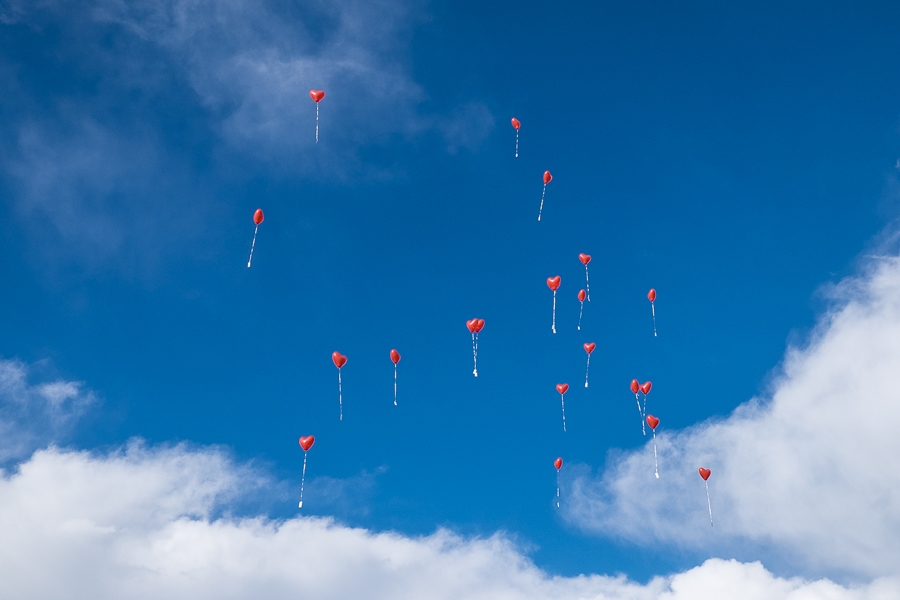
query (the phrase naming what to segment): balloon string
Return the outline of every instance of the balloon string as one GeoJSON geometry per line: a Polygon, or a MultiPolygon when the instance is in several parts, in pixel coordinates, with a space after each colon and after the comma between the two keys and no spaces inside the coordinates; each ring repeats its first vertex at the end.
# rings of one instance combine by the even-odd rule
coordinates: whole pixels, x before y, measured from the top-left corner
{"type": "Polygon", "coordinates": [[[588,388],[588,378],[589,370],[590,358],[590,354],[588,354],[587,360],[586,375],[585,384],[585,388],[588,388]]]}
{"type": "Polygon", "coordinates": [[[516,131],[516,139],[515,156],[517,159],[518,155],[519,135],[519,133],[518,128],[516,131]]]}
{"type": "Polygon", "coordinates": [[[587,301],[590,302],[590,292],[589,281],[588,266],[586,263],[585,267],[586,273],[586,283],[587,301]]]}
{"type": "Polygon", "coordinates": [[[583,300],[581,303],[578,325],[578,329],[580,332],[581,327],[581,323],[583,314],[583,300]]]}
{"type": "Polygon", "coordinates": [[[556,301],[556,290],[554,290],[553,293],[553,297],[552,320],[552,331],[555,335],[556,333],[555,321],[556,301]]]}
{"type": "Polygon", "coordinates": [[[708,501],[708,505],[710,521],[711,526],[713,526],[713,520],[711,510],[711,505],[709,492],[708,485],[708,481],[705,481],[707,495],[708,501]]]}
{"type": "Polygon", "coordinates": [[[341,422],[342,420],[342,387],[341,374],[341,370],[339,367],[339,395],[340,417],[341,422]]]}
{"type": "Polygon", "coordinates": [[[644,394],[644,400],[643,405],[642,416],[645,420],[646,416],[646,404],[647,396],[648,395],[644,394]]]}
{"type": "Polygon", "coordinates": [[[562,419],[564,428],[564,433],[566,430],[565,407],[564,402],[564,394],[561,394],[562,415],[562,419]]]}
{"type": "Polygon", "coordinates": [[[394,380],[394,405],[397,406],[397,366],[395,363],[394,380]]]}
{"type": "Polygon", "coordinates": [[[303,492],[304,486],[306,465],[307,459],[307,453],[308,452],[304,451],[304,459],[302,472],[301,483],[300,498],[298,508],[302,508],[303,502],[302,497],[303,499],[303,492]]]}
{"type": "Polygon", "coordinates": [[[316,104],[316,135],[315,140],[316,138],[316,143],[318,142],[319,124],[319,114],[318,101],[316,104]]]}
{"type": "Polygon", "coordinates": [[[655,317],[655,306],[653,302],[651,302],[651,307],[653,319],[654,335],[654,337],[658,337],[657,334],[656,322],[655,317]]]}
{"type": "Polygon", "coordinates": [[[544,202],[545,195],[546,189],[546,184],[544,184],[544,188],[543,189],[541,202],[539,210],[539,215],[537,220],[540,222],[541,220],[542,209],[544,202]]]}
{"type": "Polygon", "coordinates": [[[257,235],[259,225],[256,225],[252,243],[251,245],[251,249],[247,265],[248,269],[249,268],[251,267],[252,257],[255,246],[255,242],[257,235]]]}
{"type": "Polygon", "coordinates": [[[561,507],[560,506],[560,492],[559,473],[559,469],[557,469],[557,508],[561,507]]]}
{"type": "Polygon", "coordinates": [[[646,435],[646,431],[645,428],[643,411],[642,411],[639,397],[638,393],[635,393],[637,405],[639,412],[640,417],[641,415],[642,429],[643,435],[646,435]]]}
{"type": "Polygon", "coordinates": [[[655,464],[655,475],[658,480],[659,477],[658,468],[658,464],[657,449],[655,437],[655,429],[653,429],[653,436],[654,450],[655,464]]]}
{"type": "Polygon", "coordinates": [[[478,377],[477,366],[477,350],[476,339],[476,335],[473,331],[472,335],[473,353],[474,368],[473,373],[476,378],[478,377]]]}

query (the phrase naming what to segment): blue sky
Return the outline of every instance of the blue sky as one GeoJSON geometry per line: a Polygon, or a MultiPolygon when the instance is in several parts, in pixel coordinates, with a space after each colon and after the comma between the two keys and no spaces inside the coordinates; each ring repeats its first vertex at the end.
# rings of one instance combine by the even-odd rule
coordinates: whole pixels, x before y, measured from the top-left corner
{"type": "Polygon", "coordinates": [[[721,538],[688,547],[596,533],[556,511],[554,457],[563,455],[563,504],[571,465],[601,473],[611,450],[644,447],[628,382],[653,380],[648,409],[673,431],[716,417],[769,390],[787,344],[801,344],[828,304],[821,287],[857,273],[861,258],[893,233],[898,210],[897,179],[900,45],[895,27],[900,11],[893,3],[724,6],[718,3],[564,3],[556,5],[384,1],[375,3],[241,2],[93,3],[85,11],[61,2],[2,2],[0,130],[0,276],[4,282],[0,356],[33,365],[47,377],[83,382],[99,401],[54,443],[99,452],[141,437],[150,444],[222,445],[238,462],[251,461],[280,483],[262,494],[251,491],[237,512],[294,518],[301,460],[296,437],[314,433],[303,512],[372,530],[424,536],[443,526],[467,536],[507,532],[525,546],[537,566],[553,574],[623,573],[637,580],[690,568],[712,555],[764,563],[776,575],[844,577],[827,566],[795,564],[769,548],[723,549],[721,538]],[[576,294],[585,280],[578,252],[590,253],[591,297],[578,332],[576,294]],[[484,317],[477,380],[471,376],[471,348],[465,320],[484,317]],[[344,353],[344,421],[339,421],[334,349],[344,353]],[[556,336],[550,333],[551,294],[544,280],[560,274],[556,336]],[[246,265],[256,207],[265,209],[251,270],[246,265]],[[571,384],[566,400],[568,433],[562,433],[555,383],[571,384]],[[391,347],[400,351],[398,408],[392,405],[391,347]],[[320,108],[320,142],[313,144],[315,110],[308,89],[326,89],[320,108]],[[596,342],[589,389],[583,389],[584,342],[596,342]],[[654,340],[646,292],[656,287],[659,337],[654,340]],[[543,170],[552,171],[541,223],[536,222],[543,170]],[[518,160],[510,117],[522,120],[518,160]]]}

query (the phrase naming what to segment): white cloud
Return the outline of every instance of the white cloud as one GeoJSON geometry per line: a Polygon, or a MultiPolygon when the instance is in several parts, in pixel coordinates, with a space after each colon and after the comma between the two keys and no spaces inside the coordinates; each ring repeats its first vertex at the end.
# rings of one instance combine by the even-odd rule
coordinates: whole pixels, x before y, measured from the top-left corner
{"type": "Polygon", "coordinates": [[[836,306],[826,314],[806,347],[790,349],[767,397],[752,399],[725,419],[708,421],[682,431],[665,431],[665,410],[660,410],[662,425],[658,438],[661,479],[654,479],[652,447],[610,455],[605,471],[597,478],[583,472],[573,480],[567,518],[582,528],[643,544],[663,542],[696,550],[768,556],[792,568],[858,577],[896,574],[900,569],[900,438],[894,428],[900,420],[900,262],[896,257],[878,261],[866,275],[845,281],[831,290],[836,306]],[[709,527],[705,491],[697,470],[701,465],[712,469],[710,485],[716,527],[709,527]]]}
{"type": "Polygon", "coordinates": [[[36,453],[14,473],[0,477],[0,534],[6,542],[0,546],[0,598],[65,598],[116,599],[293,598],[395,600],[451,599],[496,600],[584,599],[649,600],[807,600],[884,600],[900,598],[900,578],[883,579],[850,589],[825,580],[812,582],[774,577],[759,564],[712,559],[682,574],[655,578],[645,585],[617,576],[553,576],[539,569],[501,533],[488,538],[463,538],[445,530],[415,538],[343,526],[329,519],[300,517],[284,521],[256,518],[213,517],[231,499],[258,485],[261,478],[246,467],[237,466],[216,449],[191,450],[183,446],[153,448],[135,442],[124,449],[104,455],[48,449],[36,453]]]}

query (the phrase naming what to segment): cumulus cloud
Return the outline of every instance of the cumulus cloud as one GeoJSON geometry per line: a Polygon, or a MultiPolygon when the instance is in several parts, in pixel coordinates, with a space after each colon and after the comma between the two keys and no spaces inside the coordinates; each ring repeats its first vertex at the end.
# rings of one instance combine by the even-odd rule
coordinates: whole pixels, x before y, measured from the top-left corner
{"type": "Polygon", "coordinates": [[[85,390],[82,382],[55,380],[36,382],[44,365],[30,366],[18,360],[0,360],[0,463],[25,457],[35,450],[66,435],[89,406],[96,402],[96,398],[92,392],[85,390]]]}
{"type": "Polygon", "coordinates": [[[0,532],[6,542],[0,546],[0,597],[46,598],[164,598],[200,600],[207,598],[295,598],[397,600],[447,599],[536,600],[544,599],[645,600],[800,600],[818,598],[834,600],[887,600],[900,596],[900,578],[883,578],[852,589],[827,580],[809,581],[775,577],[758,563],[711,559],[685,573],[656,577],[644,585],[619,576],[587,575],[564,577],[551,575],[538,568],[502,533],[486,538],[464,538],[445,530],[420,538],[343,526],[330,519],[305,517],[276,521],[262,516],[243,518],[216,515],[247,487],[259,484],[259,476],[213,449],[190,449],[184,446],[150,448],[136,442],[106,455],[51,449],[37,452],[14,472],[0,477],[0,532]]]}
{"type": "Polygon", "coordinates": [[[842,573],[852,578],[896,574],[900,563],[900,479],[896,465],[900,454],[900,439],[893,427],[900,419],[900,261],[895,257],[879,260],[865,275],[846,280],[830,290],[835,306],[825,314],[806,346],[790,348],[767,396],[751,399],[727,418],[708,421],[681,431],[659,431],[658,440],[661,479],[653,477],[653,449],[648,445],[634,452],[610,454],[604,472],[594,476],[584,471],[572,481],[568,520],[586,530],[644,544],[661,542],[707,552],[742,553],[770,557],[782,564],[811,573],[842,573]],[[708,526],[705,486],[696,471],[701,465],[711,469],[710,487],[716,527],[708,526]]]}

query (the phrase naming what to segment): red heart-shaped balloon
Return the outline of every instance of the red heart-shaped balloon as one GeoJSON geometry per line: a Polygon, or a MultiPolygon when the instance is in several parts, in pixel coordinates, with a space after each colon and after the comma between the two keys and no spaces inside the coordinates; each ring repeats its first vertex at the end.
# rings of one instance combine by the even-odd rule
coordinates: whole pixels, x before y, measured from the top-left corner
{"type": "Polygon", "coordinates": [[[254,213],[253,218],[254,223],[257,225],[261,224],[264,220],[264,214],[262,209],[258,208],[254,213]]]}
{"type": "Polygon", "coordinates": [[[545,171],[543,175],[543,180],[545,185],[549,183],[552,179],[552,175],[549,171],[545,171]]]}
{"type": "Polygon", "coordinates": [[[660,420],[652,415],[647,415],[646,420],[651,429],[655,430],[658,425],[659,425],[660,421],[660,420]]]}
{"type": "Polygon", "coordinates": [[[566,382],[561,384],[557,384],[556,386],[556,390],[561,394],[565,394],[569,388],[569,386],[566,382]]]}
{"type": "Polygon", "coordinates": [[[310,90],[309,94],[312,99],[317,103],[322,100],[325,96],[325,92],[322,90],[310,90]]]}
{"type": "Polygon", "coordinates": [[[647,296],[649,301],[654,302],[656,298],[657,294],[655,289],[650,289],[647,296]]]}
{"type": "Polygon", "coordinates": [[[345,365],[347,361],[347,357],[343,355],[336,350],[332,355],[333,361],[336,367],[340,369],[345,365]]]}
{"type": "Polygon", "coordinates": [[[390,352],[390,356],[391,360],[395,365],[399,363],[401,357],[399,353],[396,349],[392,349],[390,352]]]}
{"type": "Polygon", "coordinates": [[[702,467],[697,470],[704,481],[708,480],[712,472],[708,469],[702,467]]]}
{"type": "Polygon", "coordinates": [[[476,331],[477,323],[477,319],[473,319],[466,321],[466,325],[469,331],[474,334],[476,331]]]}
{"type": "Polygon", "coordinates": [[[580,252],[579,257],[580,261],[585,265],[589,265],[588,264],[591,260],[591,256],[587,254],[581,253],[580,252]]]}
{"type": "Polygon", "coordinates": [[[586,293],[584,289],[581,289],[578,293],[578,297],[579,301],[583,302],[584,301],[586,297],[586,293]]]}
{"type": "Polygon", "coordinates": [[[482,330],[485,325],[485,321],[482,319],[476,319],[476,323],[475,332],[478,333],[482,330]]]}
{"type": "Polygon", "coordinates": [[[585,343],[583,346],[586,353],[591,354],[594,350],[597,344],[593,343],[585,343]]]}
{"type": "Polygon", "coordinates": [[[640,391],[646,395],[650,392],[652,387],[652,383],[649,381],[646,382],[640,385],[640,391]]]}
{"type": "Polygon", "coordinates": [[[637,394],[640,390],[640,385],[638,381],[639,380],[633,379],[630,385],[630,388],[633,393],[637,394]]]}
{"type": "Polygon", "coordinates": [[[520,122],[518,119],[514,118],[512,118],[511,121],[512,126],[517,130],[520,128],[520,122]]]}
{"type": "Polygon", "coordinates": [[[560,470],[563,463],[563,458],[559,457],[554,461],[554,465],[557,470],[560,470]]]}
{"type": "Polygon", "coordinates": [[[547,279],[547,285],[551,290],[556,291],[561,283],[561,276],[556,276],[547,279]]]}
{"type": "Polygon", "coordinates": [[[308,451],[313,445],[315,441],[314,436],[301,436],[299,439],[299,445],[304,451],[308,451]]]}

